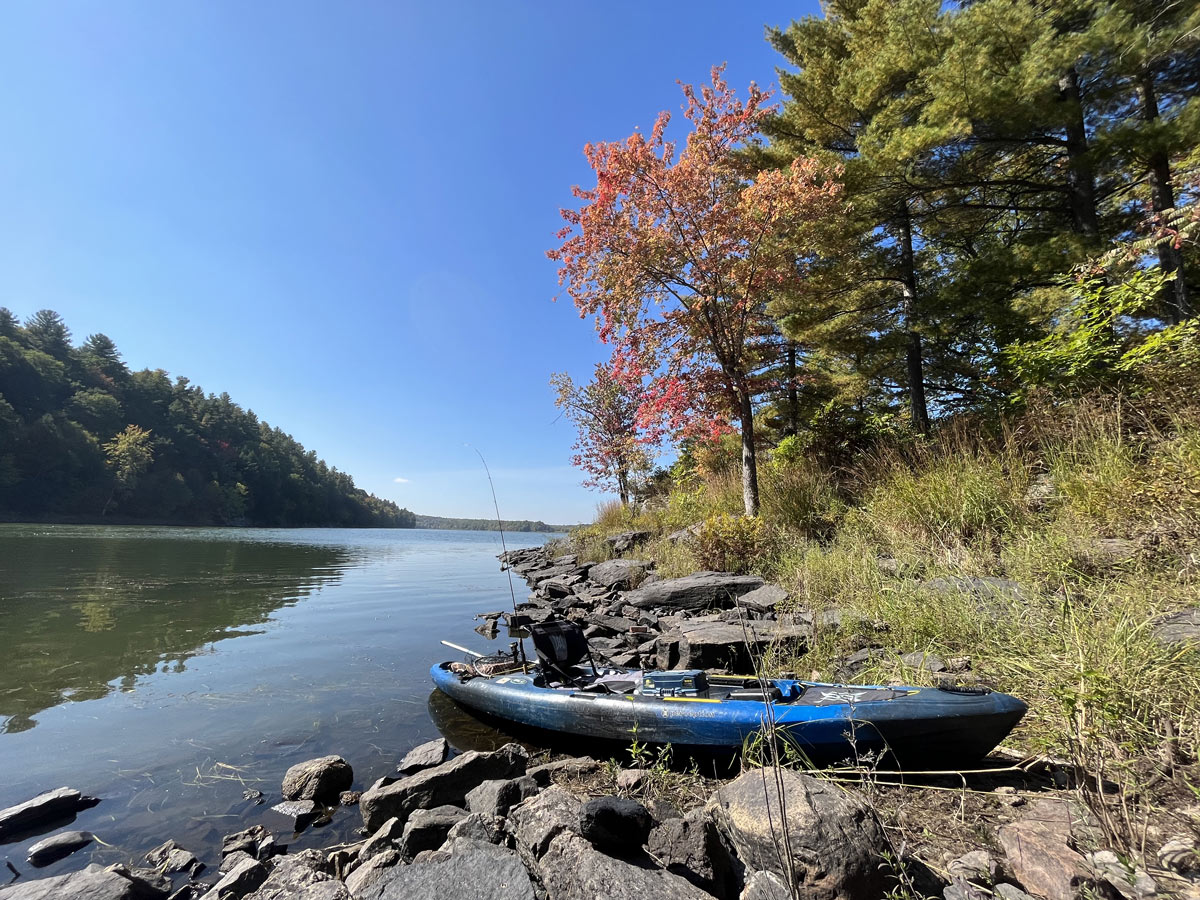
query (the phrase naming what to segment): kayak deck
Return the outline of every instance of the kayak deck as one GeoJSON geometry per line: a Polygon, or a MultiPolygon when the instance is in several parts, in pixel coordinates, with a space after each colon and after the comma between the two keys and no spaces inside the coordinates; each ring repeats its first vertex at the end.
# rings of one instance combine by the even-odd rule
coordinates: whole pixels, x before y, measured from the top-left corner
{"type": "Polygon", "coordinates": [[[450,669],[463,664],[440,663],[430,670],[436,686],[463,706],[511,723],[570,735],[735,750],[772,722],[785,739],[815,761],[839,760],[868,753],[890,753],[906,764],[982,758],[1012,730],[1027,709],[1022,701],[1003,693],[920,687],[829,684],[788,679],[771,679],[765,682],[740,676],[709,676],[694,691],[655,696],[653,681],[659,676],[679,676],[677,672],[654,673],[614,668],[572,670],[570,684],[548,678],[537,667],[493,677],[464,677],[450,669]]]}

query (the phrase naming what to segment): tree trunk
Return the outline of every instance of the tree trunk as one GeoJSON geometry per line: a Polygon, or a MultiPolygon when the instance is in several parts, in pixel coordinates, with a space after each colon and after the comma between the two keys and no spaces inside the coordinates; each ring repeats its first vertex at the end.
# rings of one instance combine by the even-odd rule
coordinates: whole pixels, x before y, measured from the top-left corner
{"type": "Polygon", "coordinates": [[[617,473],[618,490],[620,501],[623,506],[627,506],[629,502],[629,493],[628,474],[624,469],[620,469],[617,473]]]}
{"type": "Polygon", "coordinates": [[[901,253],[903,302],[901,309],[906,337],[906,364],[912,427],[921,434],[929,433],[929,422],[923,375],[923,352],[921,335],[916,327],[917,316],[916,312],[917,286],[911,224],[907,201],[902,206],[900,222],[901,226],[900,245],[901,253]]]}
{"type": "MultiPolygon", "coordinates": [[[[1163,293],[1164,317],[1169,324],[1178,324],[1192,315],[1191,303],[1183,269],[1182,255],[1169,240],[1159,245],[1158,254],[1161,270],[1166,274],[1174,274],[1174,281],[1166,286],[1163,293]]],[[[1153,210],[1157,213],[1173,208],[1175,204],[1170,166],[1167,153],[1160,148],[1154,150],[1147,159],[1149,180],[1153,210]]],[[[1142,120],[1152,125],[1159,116],[1152,72],[1146,67],[1139,75],[1139,88],[1142,120]]]]}
{"type": "Polygon", "coordinates": [[[1066,146],[1069,164],[1067,177],[1071,210],[1077,231],[1091,242],[1099,240],[1099,228],[1096,199],[1094,167],[1090,156],[1083,110],[1083,106],[1077,71],[1072,66],[1059,81],[1060,95],[1067,105],[1066,146]]]}
{"type": "Polygon", "coordinates": [[[793,340],[786,341],[787,349],[786,368],[787,386],[787,411],[784,436],[793,436],[798,434],[799,427],[798,418],[799,414],[798,401],[798,394],[795,381],[796,375],[796,344],[793,340]]]}
{"type": "Polygon", "coordinates": [[[747,389],[743,388],[738,392],[739,414],[741,429],[742,469],[743,497],[746,516],[757,516],[759,511],[759,486],[758,486],[752,402],[747,389]]]}

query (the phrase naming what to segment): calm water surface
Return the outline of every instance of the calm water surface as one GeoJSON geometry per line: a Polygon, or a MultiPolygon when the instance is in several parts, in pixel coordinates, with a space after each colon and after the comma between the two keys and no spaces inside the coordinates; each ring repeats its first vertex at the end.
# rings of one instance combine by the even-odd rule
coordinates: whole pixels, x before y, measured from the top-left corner
{"type": "MultiPolygon", "coordinates": [[[[50,874],[137,856],[173,836],[215,868],[221,835],[265,819],[265,808],[243,799],[243,790],[258,789],[276,803],[283,772],[295,762],[336,752],[352,763],[358,790],[390,771],[409,746],[439,734],[433,718],[460,748],[500,741],[431,696],[430,664],[459,655],[439,644],[440,638],[483,650],[497,648],[474,633],[474,613],[510,607],[508,580],[498,569],[499,537],[496,533],[422,530],[295,529],[259,530],[0,525],[0,808],[20,802],[46,790],[66,784],[103,799],[97,807],[80,813],[71,827],[93,831],[112,847],[98,844],[38,873],[50,874]]],[[[349,837],[362,820],[351,807],[340,811],[329,826],[296,838],[293,847],[324,846],[349,837]]],[[[29,875],[24,850],[41,836],[0,845],[0,854],[29,875]]],[[[509,548],[542,544],[546,535],[507,535],[509,548]]]]}

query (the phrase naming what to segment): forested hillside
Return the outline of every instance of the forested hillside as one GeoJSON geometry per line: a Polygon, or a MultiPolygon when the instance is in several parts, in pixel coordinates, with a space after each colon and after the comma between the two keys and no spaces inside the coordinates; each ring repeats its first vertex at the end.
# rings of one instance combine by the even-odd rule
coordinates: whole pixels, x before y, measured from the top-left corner
{"type": "MultiPolygon", "coordinates": [[[[494,519],[456,518],[416,514],[414,527],[432,529],[492,531],[499,530],[500,523],[494,519]]],[[[539,520],[504,520],[502,524],[505,531],[546,533],[565,532],[569,526],[550,525],[539,520]]]]}
{"type": "Polygon", "coordinates": [[[113,340],[96,333],[74,347],[68,327],[57,313],[42,309],[22,325],[9,309],[0,308],[0,518],[144,521],[196,524],[240,524],[264,526],[414,526],[413,513],[355,487],[351,476],[330,467],[287,434],[234,403],[227,394],[210,395],[184,377],[171,378],[161,369],[129,372],[113,340]]]}

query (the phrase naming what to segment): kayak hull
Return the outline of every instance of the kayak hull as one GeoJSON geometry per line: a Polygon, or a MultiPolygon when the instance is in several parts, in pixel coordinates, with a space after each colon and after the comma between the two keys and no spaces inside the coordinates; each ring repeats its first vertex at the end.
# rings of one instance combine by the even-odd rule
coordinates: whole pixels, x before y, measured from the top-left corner
{"type": "Polygon", "coordinates": [[[817,763],[889,754],[904,765],[929,767],[949,761],[974,761],[986,755],[1013,729],[1028,707],[1019,699],[998,692],[970,693],[934,688],[831,685],[787,680],[773,680],[789,700],[772,702],[694,697],[652,697],[634,693],[616,694],[541,686],[533,673],[462,679],[443,663],[431,667],[434,685],[461,705],[495,719],[550,732],[579,737],[737,751],[773,718],[778,736],[817,763]]]}

